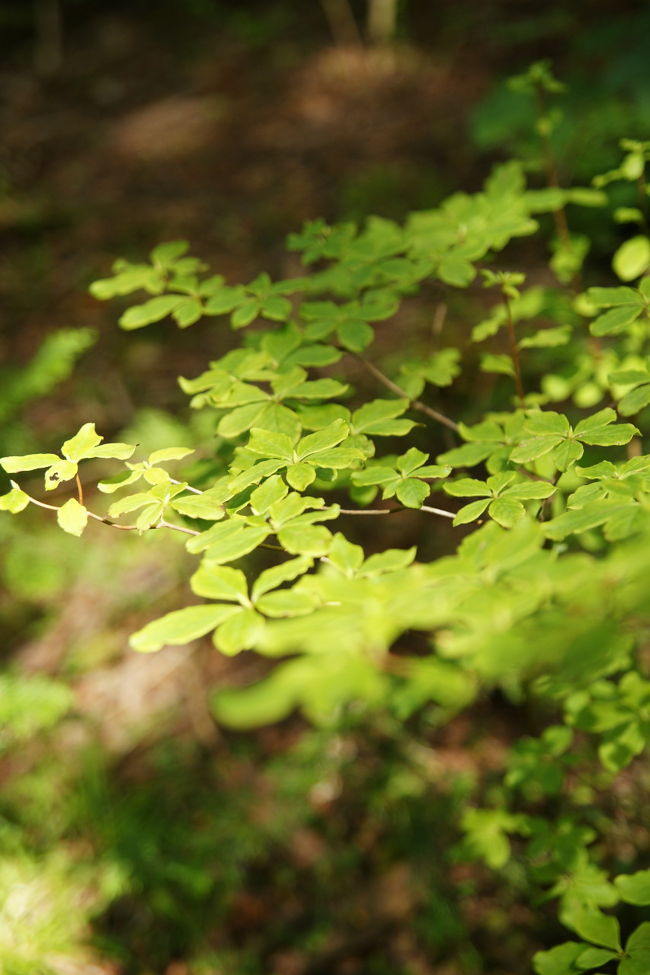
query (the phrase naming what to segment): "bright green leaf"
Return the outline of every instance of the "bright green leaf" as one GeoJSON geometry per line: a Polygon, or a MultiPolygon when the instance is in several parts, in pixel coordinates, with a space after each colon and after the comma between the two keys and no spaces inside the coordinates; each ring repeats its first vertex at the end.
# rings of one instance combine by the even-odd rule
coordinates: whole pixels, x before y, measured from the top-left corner
{"type": "Polygon", "coordinates": [[[60,527],[67,533],[77,536],[81,536],[87,524],[88,518],[88,511],[77,499],[71,498],[62,506],[57,511],[57,520],[60,527]]]}

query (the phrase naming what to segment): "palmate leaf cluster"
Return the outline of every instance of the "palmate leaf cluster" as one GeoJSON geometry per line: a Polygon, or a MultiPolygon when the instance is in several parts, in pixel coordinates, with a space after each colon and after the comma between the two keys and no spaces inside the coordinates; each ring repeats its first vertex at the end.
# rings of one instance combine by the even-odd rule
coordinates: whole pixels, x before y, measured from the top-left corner
{"type": "MultiPolygon", "coordinates": [[[[16,514],[32,503],[54,511],[63,530],[79,536],[93,519],[138,532],[176,530],[199,565],[189,580],[188,604],[144,625],[132,638],[133,649],[147,652],[208,637],[224,655],[253,650],[278,662],[258,684],[220,689],[213,706],[220,721],[243,728],[284,718],[298,707],[313,721],[330,722],[350,705],[393,710],[402,718],[433,703],[441,721],[494,688],[539,701],[554,720],[539,736],[514,745],[497,803],[467,809],[461,825],[466,851],[499,871],[518,855],[533,887],[558,903],[560,919],[579,938],[538,954],[531,963],[538,975],[568,975],[617,963],[619,975],[646,975],[650,968],[650,926],[646,921],[621,936],[615,905],[650,905],[648,870],[609,875],[594,852],[597,837],[571,787],[574,771],[613,779],[645,750],[650,729],[650,684],[642,656],[650,614],[650,456],[643,451],[650,383],[646,350],[650,325],[648,276],[630,284],[576,288],[574,272],[586,250],[576,245],[571,282],[526,289],[524,273],[503,268],[517,262],[517,239],[541,233],[540,220],[568,204],[599,205],[610,219],[604,190],[529,190],[517,161],[497,167],[480,193],[456,194],[435,209],[411,215],[403,225],[373,217],[361,228],[314,221],[288,241],[304,262],[305,276],[276,282],[265,272],[248,284],[229,285],[177,242],[157,246],[144,264],[122,261],[91,290],[100,300],[145,292],[121,314],[120,324],[131,331],[171,317],[180,328],[227,318],[241,341],[198,376],[178,380],[193,408],[211,412],[220,449],[204,448],[198,477],[190,477],[187,448],[170,447],[132,461],[136,446],[103,442],[89,422],[56,452],[6,457],[0,462],[11,476],[44,469],[47,503],[32,494],[27,476],[0,499],[0,509],[16,514]],[[497,373],[505,409],[481,409],[478,399],[463,410],[464,422],[446,415],[457,378],[473,384],[476,357],[450,328],[447,343],[418,359],[407,349],[384,374],[372,347],[379,329],[399,347],[403,308],[433,285],[453,307],[467,287],[481,299],[472,341],[493,343],[482,368],[497,373]],[[420,536],[437,539],[442,556],[428,562],[414,545],[369,552],[349,538],[356,515],[377,519],[417,518],[420,536]],[[540,801],[563,794],[568,812],[554,825],[540,813],[540,801]],[[99,498],[82,492],[79,471],[99,461],[99,498]],[[502,290],[485,313],[485,292],[470,287],[486,263],[484,282],[502,290]],[[429,653],[403,651],[413,633],[424,634],[429,653]],[[365,401],[357,378],[362,368],[377,387],[365,401]],[[104,469],[107,459],[126,462],[116,474],[104,469]],[[110,495],[105,514],[90,509],[110,495]],[[66,500],[52,505],[55,488],[66,500]]],[[[627,263],[620,278],[634,280],[627,263]]]]}

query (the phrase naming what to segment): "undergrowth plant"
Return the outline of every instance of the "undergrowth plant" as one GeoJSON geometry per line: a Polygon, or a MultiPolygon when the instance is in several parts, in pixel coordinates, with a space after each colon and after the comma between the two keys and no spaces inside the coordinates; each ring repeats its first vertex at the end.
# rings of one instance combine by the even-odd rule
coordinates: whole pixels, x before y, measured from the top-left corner
{"type": "MultiPolygon", "coordinates": [[[[439,723],[495,690],[539,709],[541,732],[513,744],[501,786],[466,806],[459,851],[505,874],[517,862],[536,905],[552,900],[572,938],[536,954],[531,963],[537,975],[565,975],[585,971],[646,975],[650,969],[650,926],[641,909],[650,904],[650,876],[640,848],[622,858],[607,842],[608,817],[593,815],[593,807],[635,775],[650,732],[647,628],[650,624],[650,454],[643,449],[650,392],[650,282],[645,219],[647,143],[625,142],[622,166],[586,187],[529,189],[517,160],[496,167],[480,193],[456,193],[435,209],[411,214],[403,224],[371,217],[363,227],[314,220],[287,241],[305,268],[301,276],[277,281],[264,272],[247,284],[227,284],[177,241],[157,246],[145,263],[122,260],[91,291],[102,300],[144,292],[119,318],[123,329],[136,330],[170,317],[182,329],[209,318],[229,322],[240,342],[197,376],[178,380],[193,408],[213,414],[216,442],[190,463],[191,449],[171,446],[149,453],[129,443],[105,443],[89,421],[56,451],[1,458],[7,475],[44,471],[44,496],[26,476],[0,499],[0,508],[15,515],[31,504],[52,512],[63,530],[79,537],[93,521],[139,534],[165,529],[178,533],[197,560],[187,605],[147,624],[132,636],[132,648],[145,653],[211,636],[217,651],[230,656],[251,649],[278,662],[262,681],[217,692],[214,705],[217,720],[240,729],[280,720],[298,708],[312,721],[327,723],[351,708],[391,710],[402,720],[434,702],[439,723]],[[632,178],[639,197],[631,239],[615,252],[613,275],[583,263],[588,247],[571,244],[571,207],[598,207],[609,222],[609,183],[632,178]],[[412,355],[405,324],[432,292],[451,309],[476,315],[470,336],[448,326],[445,346],[412,355]],[[527,285],[518,242],[550,232],[556,272],[527,285]],[[388,519],[415,526],[423,547],[384,548],[379,530],[356,543],[358,524],[380,526],[388,519]],[[455,381],[476,392],[465,403],[453,395],[455,381]],[[96,494],[86,476],[100,461],[96,494]],[[108,460],[122,463],[116,474],[104,471],[108,460]]],[[[529,84],[547,84],[537,68],[529,84]]]]}

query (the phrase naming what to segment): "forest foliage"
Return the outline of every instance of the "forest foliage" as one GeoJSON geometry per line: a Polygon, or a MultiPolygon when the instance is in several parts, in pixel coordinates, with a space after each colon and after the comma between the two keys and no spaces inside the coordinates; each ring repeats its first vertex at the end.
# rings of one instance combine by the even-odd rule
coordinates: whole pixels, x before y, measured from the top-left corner
{"type": "MultiPolygon", "coordinates": [[[[555,116],[543,106],[562,91],[546,63],[537,63],[512,86],[543,105],[536,122],[545,187],[531,187],[522,161],[497,164],[480,192],[456,192],[436,208],[412,213],[402,223],[372,216],[362,226],[313,220],[288,239],[288,249],[302,261],[301,275],[276,281],[263,271],[249,283],[228,283],[178,241],[157,245],[141,263],[122,259],[90,289],[96,299],[123,301],[120,326],[130,332],[170,319],[180,328],[230,325],[238,342],[198,375],[178,379],[193,409],[210,414],[217,440],[191,447],[105,442],[90,418],[55,451],[4,456],[0,461],[11,482],[0,509],[16,516],[32,505],[52,514],[64,532],[79,537],[99,522],[139,534],[173,531],[196,561],[184,606],[148,622],[131,637],[132,649],[145,653],[210,637],[216,652],[230,656],[252,650],[274,662],[261,681],[219,689],[212,705],[223,726],[244,730],[285,719],[297,710],[326,730],[351,715],[388,714],[401,725],[433,707],[438,727],[496,694],[537,711],[539,732],[512,742],[502,779],[486,796],[465,795],[458,817],[458,856],[483,862],[534,907],[552,901],[563,932],[521,965],[539,975],[572,975],[585,971],[646,975],[650,966],[650,922],[642,919],[650,898],[650,872],[632,849],[623,858],[607,841],[611,818],[592,812],[634,772],[650,736],[648,551],[650,539],[650,456],[644,448],[650,401],[650,250],[646,173],[650,142],[622,139],[620,165],[582,186],[559,186],[550,137],[555,116]],[[404,321],[413,298],[474,316],[467,330],[441,325],[426,351],[411,346],[404,321]],[[381,532],[356,542],[358,522],[415,524],[428,545],[382,546],[381,532]],[[521,256],[533,239],[547,248],[548,268],[529,282],[521,256]],[[606,233],[618,236],[607,259],[592,242],[606,233]],[[462,404],[453,392],[458,382],[477,395],[462,404]],[[485,396],[485,377],[496,376],[493,394],[485,396]]],[[[45,690],[41,724],[54,723],[70,703],[45,690]]],[[[24,717],[19,705],[8,719],[19,738],[24,717]]],[[[25,376],[38,385],[38,363],[25,376]]]]}

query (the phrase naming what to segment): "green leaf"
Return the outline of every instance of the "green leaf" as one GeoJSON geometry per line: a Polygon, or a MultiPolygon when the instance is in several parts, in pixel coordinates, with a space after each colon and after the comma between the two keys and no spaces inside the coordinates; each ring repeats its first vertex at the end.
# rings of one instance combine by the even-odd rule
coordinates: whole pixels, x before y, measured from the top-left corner
{"type": "Polygon", "coordinates": [[[343,419],[336,419],[330,425],[304,437],[299,441],[296,447],[296,456],[301,461],[312,456],[312,462],[319,465],[320,461],[318,456],[314,456],[337,445],[346,439],[349,433],[349,426],[343,419]]]}
{"type": "Polygon", "coordinates": [[[110,459],[118,459],[125,460],[130,458],[136,449],[135,445],[123,443],[108,443],[101,444],[91,449],[84,454],[84,458],[91,459],[99,458],[110,459]]]}
{"type": "Polygon", "coordinates": [[[125,311],[119,319],[119,325],[126,330],[135,330],[161,320],[169,315],[186,299],[180,294],[172,295],[168,294],[155,297],[139,305],[131,307],[125,311]]]}
{"type": "Polygon", "coordinates": [[[525,510],[521,502],[507,497],[500,497],[491,502],[488,509],[490,516],[504,528],[510,528],[525,514],[525,510]]]}
{"type": "Polygon", "coordinates": [[[95,427],[95,423],[86,423],[80,429],[72,438],[64,442],[61,449],[64,456],[69,460],[77,462],[87,456],[91,450],[101,443],[102,437],[96,433],[95,427]]]}
{"type": "Polygon", "coordinates": [[[269,406],[265,400],[248,404],[235,408],[222,417],[217,427],[218,435],[227,439],[234,438],[249,430],[253,426],[257,425],[269,406]]]}
{"type": "Polygon", "coordinates": [[[81,536],[87,524],[88,518],[88,511],[77,499],[71,498],[62,506],[57,511],[57,520],[60,527],[67,533],[77,536],[81,536]]]}
{"type": "Polygon", "coordinates": [[[533,335],[522,338],[518,344],[520,349],[531,348],[549,348],[558,347],[567,344],[570,339],[572,329],[570,325],[566,325],[553,328],[548,328],[540,330],[533,335]]]}
{"type": "Polygon", "coordinates": [[[471,478],[461,478],[461,479],[443,484],[443,489],[447,494],[457,497],[490,497],[492,493],[490,489],[485,482],[471,478]]]}
{"type": "Polygon", "coordinates": [[[233,561],[254,550],[263,541],[269,536],[270,530],[265,526],[251,526],[238,519],[231,519],[213,526],[198,536],[191,538],[186,545],[189,552],[196,553],[206,550],[206,558],[216,563],[222,564],[233,561]]]}
{"type": "Polygon", "coordinates": [[[150,623],[132,635],[129,642],[133,649],[142,652],[154,652],[166,645],[182,645],[194,640],[211,631],[231,615],[240,611],[236,606],[214,605],[193,605],[172,612],[150,623]]]}
{"type": "Polygon", "coordinates": [[[109,518],[114,519],[118,518],[122,515],[139,509],[157,499],[155,499],[151,492],[138,492],[135,494],[126,496],[111,504],[108,511],[109,518]]]}
{"type": "Polygon", "coordinates": [[[276,474],[263,481],[251,494],[250,502],[252,510],[257,514],[263,514],[276,502],[285,497],[288,493],[288,489],[280,476],[276,474]]]}
{"type": "Polygon", "coordinates": [[[618,409],[621,414],[625,416],[632,416],[650,404],[650,382],[636,388],[625,394],[618,402],[618,409]]]}
{"type": "Polygon", "coordinates": [[[640,311],[643,307],[643,302],[635,289],[623,286],[606,288],[602,287],[592,287],[586,290],[586,295],[589,302],[601,307],[612,307],[620,305],[627,305],[636,307],[640,311]]]}
{"type": "Polygon", "coordinates": [[[16,486],[13,486],[11,491],[4,495],[0,496],[0,510],[8,511],[13,514],[18,513],[26,508],[30,501],[29,496],[16,486]]]}
{"type": "Polygon", "coordinates": [[[45,486],[46,490],[53,490],[62,482],[72,480],[76,476],[78,469],[78,465],[74,462],[67,459],[59,459],[45,472],[45,486]]]}
{"type": "Polygon", "coordinates": [[[579,956],[576,963],[580,969],[592,969],[604,965],[618,957],[618,953],[602,948],[594,948],[588,947],[579,956]]]}
{"type": "Polygon", "coordinates": [[[627,903],[639,906],[645,906],[650,905],[650,869],[639,871],[633,874],[621,875],[615,878],[614,882],[619,892],[621,899],[627,903]]]}
{"type": "Polygon", "coordinates": [[[231,656],[247,649],[254,649],[264,631],[264,621],[262,616],[253,609],[237,609],[216,630],[213,637],[213,641],[218,650],[225,655],[231,656]]]}
{"type": "Polygon", "coordinates": [[[650,970],[650,922],[644,922],[633,932],[626,943],[625,954],[619,965],[618,975],[646,975],[650,970]]]}
{"type": "Polygon", "coordinates": [[[558,470],[563,471],[567,470],[573,463],[581,458],[584,453],[584,449],[581,444],[573,440],[564,440],[552,451],[552,458],[558,470]]]}
{"type": "Polygon", "coordinates": [[[248,585],[245,575],[241,570],[230,567],[212,563],[206,559],[190,579],[190,586],[196,595],[209,599],[238,602],[244,605],[248,605],[248,585]]]}
{"type": "Polygon", "coordinates": [[[353,575],[358,568],[362,565],[364,558],[363,548],[350,542],[340,533],[336,533],[332,541],[328,554],[328,560],[341,570],[345,574],[353,575]]]}
{"type": "Polygon", "coordinates": [[[613,424],[589,429],[587,432],[579,434],[576,432],[582,442],[592,445],[610,446],[627,444],[632,438],[641,432],[632,424],[626,423],[624,424],[613,424]]]}
{"type": "MultiPolygon", "coordinates": [[[[352,414],[351,423],[352,433],[364,433],[370,436],[393,435],[394,431],[391,421],[405,412],[409,405],[409,401],[405,399],[385,400],[377,399],[362,406],[352,414]]],[[[407,423],[410,430],[415,424],[411,421],[401,421],[407,423]]],[[[408,433],[408,428],[403,431],[408,433]]]]}
{"type": "Polygon", "coordinates": [[[504,492],[504,496],[521,500],[539,500],[548,498],[557,490],[553,484],[543,481],[529,481],[511,485],[504,492]]]}
{"type": "Polygon", "coordinates": [[[457,526],[470,523],[480,517],[486,509],[490,503],[489,498],[472,502],[462,507],[457,513],[453,521],[453,525],[457,526]]]}
{"type": "Polygon", "coordinates": [[[61,461],[61,457],[55,454],[41,453],[43,454],[32,454],[20,456],[6,456],[0,459],[0,463],[7,473],[14,473],[30,471],[49,467],[61,461]]]}
{"type": "Polygon", "coordinates": [[[612,262],[612,267],[619,278],[624,281],[629,281],[635,279],[645,272],[650,264],[650,240],[642,235],[638,235],[625,242],[615,253],[612,262]]]}
{"type": "Polygon", "coordinates": [[[293,442],[289,436],[258,428],[253,428],[247,445],[247,449],[268,458],[278,458],[286,461],[293,462],[294,450],[293,442]]]}
{"type": "Polygon", "coordinates": [[[278,539],[283,548],[291,554],[302,554],[317,557],[327,554],[332,537],[330,532],[323,526],[302,525],[296,526],[289,525],[278,532],[278,539]]]}
{"type": "Polygon", "coordinates": [[[206,303],[204,309],[204,313],[210,315],[218,315],[230,313],[243,302],[245,295],[244,290],[242,286],[231,287],[223,285],[215,293],[211,294],[206,303]]]}
{"type": "Polygon", "coordinates": [[[304,462],[290,465],[287,469],[285,474],[287,481],[291,487],[298,491],[303,491],[316,479],[316,471],[312,465],[304,462]]]}
{"type": "Polygon", "coordinates": [[[487,372],[515,376],[515,371],[511,356],[504,354],[494,354],[489,353],[481,355],[480,367],[483,372],[487,372]]]}
{"type": "Polygon", "coordinates": [[[414,447],[409,449],[406,453],[397,458],[396,465],[397,469],[404,475],[408,475],[414,472],[427,461],[428,455],[414,447]]]}
{"type": "Polygon", "coordinates": [[[565,436],[569,434],[570,430],[570,425],[567,418],[562,414],[552,411],[537,411],[530,414],[526,420],[525,427],[527,431],[538,436],[547,436],[551,435],[560,436],[565,436]]]}
{"type": "Polygon", "coordinates": [[[537,975],[574,975],[576,962],[585,949],[585,944],[576,942],[566,942],[546,951],[536,953],[533,957],[533,966],[537,975]]]}
{"type": "Polygon", "coordinates": [[[254,602],[262,595],[272,590],[286,582],[290,581],[307,572],[313,564],[313,558],[302,555],[296,558],[291,559],[264,571],[260,574],[253,585],[251,597],[254,602]]]}
{"type": "Polygon", "coordinates": [[[409,508],[420,508],[430,493],[430,486],[423,481],[413,478],[407,478],[398,484],[396,490],[396,496],[400,502],[409,508]]]}
{"type": "Polygon", "coordinates": [[[311,455],[311,460],[314,465],[320,468],[336,470],[348,468],[360,461],[365,460],[365,455],[360,449],[349,447],[337,447],[311,455]]]}
{"type": "Polygon", "coordinates": [[[578,534],[596,527],[602,524],[615,514],[621,510],[621,506],[613,505],[608,501],[594,502],[582,509],[568,511],[548,522],[542,527],[546,536],[554,540],[561,540],[572,534],[578,534]]]}
{"type": "Polygon", "coordinates": [[[216,501],[209,494],[205,493],[199,495],[191,494],[172,499],[171,507],[180,514],[190,518],[216,521],[220,519],[224,516],[224,507],[216,501]]]}
{"type": "Polygon", "coordinates": [[[318,600],[314,593],[297,590],[282,589],[262,595],[256,604],[259,610],[267,616],[274,618],[280,618],[284,617],[291,618],[308,614],[318,605],[318,600]]]}
{"type": "Polygon", "coordinates": [[[510,460],[515,463],[529,463],[547,454],[557,446],[563,440],[558,436],[549,435],[536,437],[522,441],[510,454],[510,460]]]}
{"type": "Polygon", "coordinates": [[[179,240],[158,245],[151,251],[150,256],[152,263],[159,264],[165,268],[172,267],[177,259],[187,252],[189,245],[186,241],[179,240]]]}
{"type": "Polygon", "coordinates": [[[285,321],[291,313],[292,309],[291,301],[279,295],[270,295],[262,303],[260,312],[262,316],[268,319],[276,321],[285,321]]]}
{"type": "Polygon", "coordinates": [[[245,327],[252,323],[258,315],[260,311],[260,303],[258,299],[254,298],[245,298],[231,315],[231,323],[234,329],[239,329],[245,327]]]}
{"type": "Polygon", "coordinates": [[[413,562],[417,551],[415,546],[407,550],[392,549],[370,556],[362,565],[360,574],[367,576],[371,576],[398,571],[407,567],[413,562]]]}
{"type": "Polygon", "coordinates": [[[471,263],[461,256],[451,253],[443,258],[438,267],[437,272],[442,281],[457,287],[465,287],[470,284],[476,275],[476,271],[471,263]]]}
{"type": "Polygon", "coordinates": [[[360,486],[383,484],[393,480],[398,476],[393,468],[381,465],[373,465],[362,470],[353,472],[353,483],[360,486]]]}
{"type": "Polygon", "coordinates": [[[172,313],[172,317],[180,328],[186,328],[198,321],[203,315],[203,307],[202,303],[199,299],[192,297],[185,297],[177,304],[172,313]]]}
{"type": "Polygon", "coordinates": [[[433,479],[446,478],[451,472],[451,467],[448,465],[432,464],[434,465],[426,465],[417,469],[414,473],[419,478],[433,479]]]}
{"type": "Polygon", "coordinates": [[[374,339],[375,334],[373,328],[368,324],[360,319],[347,318],[337,327],[337,333],[341,343],[345,348],[353,352],[362,352],[374,339]]]}
{"type": "Polygon", "coordinates": [[[605,914],[594,908],[581,906],[565,912],[562,918],[563,922],[574,930],[584,939],[596,945],[616,951],[621,950],[619,922],[616,918],[605,914]]]}
{"type": "Polygon", "coordinates": [[[590,325],[590,330],[593,335],[599,337],[621,333],[639,317],[642,309],[638,307],[631,307],[626,305],[614,308],[597,317],[590,325]]]}

